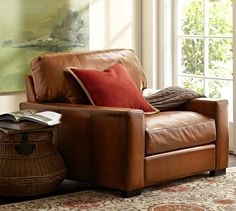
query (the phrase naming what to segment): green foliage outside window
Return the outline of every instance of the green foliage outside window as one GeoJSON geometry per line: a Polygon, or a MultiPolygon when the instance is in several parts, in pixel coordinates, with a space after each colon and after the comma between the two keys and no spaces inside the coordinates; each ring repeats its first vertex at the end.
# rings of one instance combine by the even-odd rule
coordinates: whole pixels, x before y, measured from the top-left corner
{"type": "MultiPolygon", "coordinates": [[[[188,2],[184,8],[181,21],[182,25],[181,30],[184,35],[204,35],[213,36],[213,38],[208,38],[206,43],[202,38],[184,38],[180,40],[181,51],[182,73],[192,75],[204,76],[204,69],[208,70],[208,75],[213,77],[232,78],[232,39],[226,38],[218,38],[215,36],[232,36],[232,0],[208,0],[208,4],[209,8],[208,13],[208,32],[204,31],[204,0],[194,0],[188,2]],[[204,45],[208,45],[208,68],[204,68],[205,63],[204,50],[204,45]]],[[[203,93],[204,91],[204,86],[202,80],[185,76],[182,80],[182,84],[187,88],[203,93]]],[[[221,88],[225,86],[225,82],[216,79],[208,83],[209,97],[217,98],[221,96],[220,92],[221,88]]]]}

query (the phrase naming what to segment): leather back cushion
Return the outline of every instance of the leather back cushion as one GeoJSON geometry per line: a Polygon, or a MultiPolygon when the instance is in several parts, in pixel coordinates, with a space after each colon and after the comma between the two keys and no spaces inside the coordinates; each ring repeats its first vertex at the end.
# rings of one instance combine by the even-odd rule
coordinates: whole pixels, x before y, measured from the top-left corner
{"type": "Polygon", "coordinates": [[[103,70],[120,60],[124,65],[129,74],[134,81],[138,89],[141,91],[146,87],[146,79],[141,66],[139,62],[137,57],[133,51],[128,49],[113,49],[111,50],[92,51],[86,52],[77,52],[57,53],[45,54],[37,57],[32,60],[31,65],[32,75],[34,83],[35,91],[37,100],[41,101],[56,102],[64,102],[86,104],[90,104],[90,103],[84,92],[75,80],[65,69],[66,67],[71,66],[75,66],[82,69],[86,69],[103,70]]]}

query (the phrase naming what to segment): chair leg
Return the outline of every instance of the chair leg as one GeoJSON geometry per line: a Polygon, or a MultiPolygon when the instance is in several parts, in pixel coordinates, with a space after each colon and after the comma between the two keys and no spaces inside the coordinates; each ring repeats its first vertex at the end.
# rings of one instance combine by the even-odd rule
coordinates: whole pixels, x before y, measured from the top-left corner
{"type": "Polygon", "coordinates": [[[138,189],[134,190],[128,191],[123,191],[121,192],[121,196],[125,198],[136,196],[141,194],[142,193],[142,189],[138,189]]]}
{"type": "Polygon", "coordinates": [[[220,169],[216,170],[210,171],[209,177],[210,175],[210,177],[217,176],[225,175],[226,173],[226,169],[220,169]]]}

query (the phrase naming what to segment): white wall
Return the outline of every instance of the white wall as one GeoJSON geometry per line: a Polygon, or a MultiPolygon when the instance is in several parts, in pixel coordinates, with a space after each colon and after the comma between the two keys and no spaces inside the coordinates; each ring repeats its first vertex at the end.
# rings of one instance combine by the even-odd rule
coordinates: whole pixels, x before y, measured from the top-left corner
{"type": "Polygon", "coordinates": [[[1,94],[0,97],[0,113],[8,112],[18,110],[19,108],[19,103],[25,101],[26,101],[25,92],[20,92],[16,93],[6,94],[1,94]]]}
{"type": "Polygon", "coordinates": [[[90,0],[90,49],[96,49],[119,48],[130,48],[135,50],[141,60],[141,0],[90,0]]]}
{"type": "Polygon", "coordinates": [[[156,38],[157,30],[157,26],[156,28],[157,20],[157,16],[156,12],[157,2],[156,0],[142,0],[142,64],[147,77],[148,86],[151,88],[157,88],[157,62],[156,64],[157,58],[157,36],[156,38]]]}
{"type": "MultiPolygon", "coordinates": [[[[130,48],[135,50],[141,60],[141,0],[90,0],[90,49],[93,50],[97,49],[114,48],[130,48]]],[[[0,94],[0,113],[18,110],[19,102],[26,101],[25,92],[19,92],[17,93],[0,94]]]]}

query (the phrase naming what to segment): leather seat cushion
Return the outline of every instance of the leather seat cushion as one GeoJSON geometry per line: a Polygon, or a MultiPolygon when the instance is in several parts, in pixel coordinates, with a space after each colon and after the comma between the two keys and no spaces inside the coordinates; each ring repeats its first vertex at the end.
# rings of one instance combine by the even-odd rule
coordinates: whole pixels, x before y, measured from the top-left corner
{"type": "Polygon", "coordinates": [[[145,120],[146,127],[145,136],[145,151],[146,155],[151,155],[163,152],[166,152],[181,149],[197,146],[210,143],[215,141],[216,137],[215,120],[211,118],[195,112],[189,111],[167,111],[151,115],[146,115],[145,120]]]}

